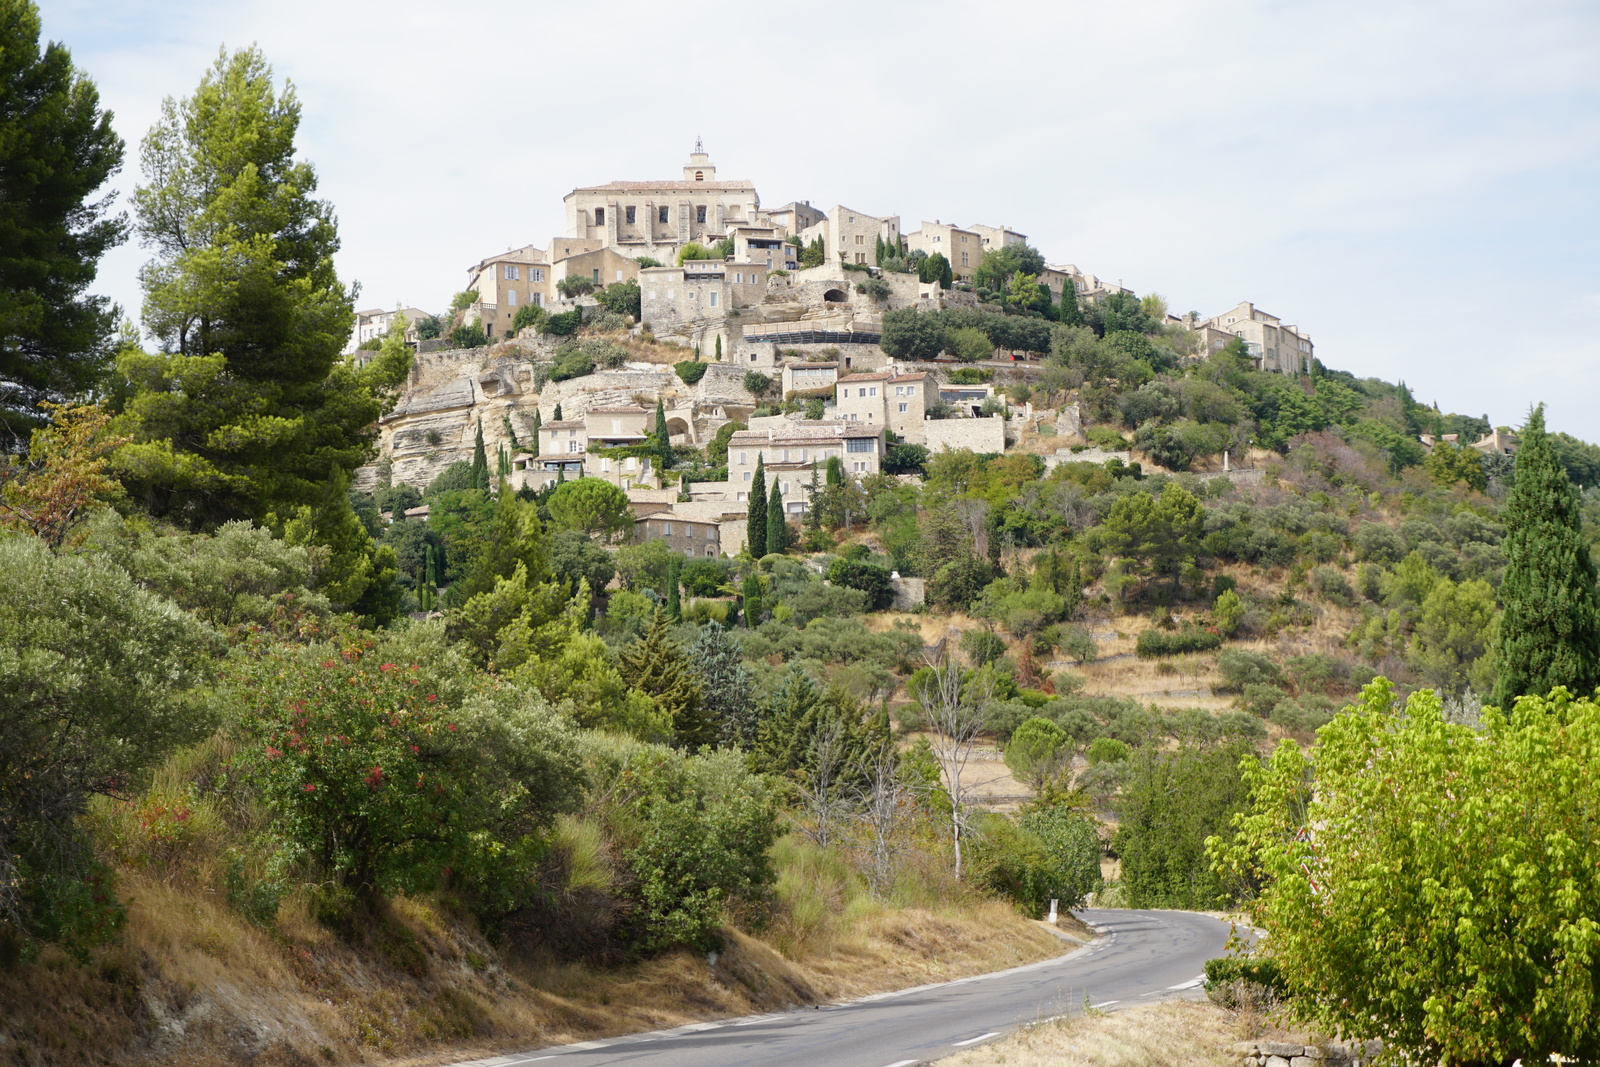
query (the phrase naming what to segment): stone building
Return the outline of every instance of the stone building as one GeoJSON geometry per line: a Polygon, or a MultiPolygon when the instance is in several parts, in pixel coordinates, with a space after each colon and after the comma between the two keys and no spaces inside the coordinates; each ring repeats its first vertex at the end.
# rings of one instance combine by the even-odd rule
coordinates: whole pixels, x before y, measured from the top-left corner
{"type": "Polygon", "coordinates": [[[1245,301],[1233,309],[1194,324],[1192,328],[1198,335],[1198,351],[1207,355],[1219,350],[1236,337],[1243,340],[1247,346],[1250,356],[1261,370],[1293,375],[1306,373],[1314,356],[1314,347],[1308,334],[1274,316],[1255,308],[1251,302],[1245,301]]]}
{"type": "Polygon", "coordinates": [[[941,253],[950,264],[954,277],[959,280],[970,281],[980,263],[983,248],[982,237],[977,232],[935,220],[922,222],[919,230],[906,234],[906,244],[909,251],[921,250],[930,255],[941,253]]]}
{"type": "Polygon", "coordinates": [[[510,328],[518,308],[529,303],[543,307],[550,304],[553,279],[548,258],[543,250],[530,245],[486,258],[468,269],[467,290],[476,292],[478,298],[465,312],[466,321],[477,320],[490,337],[503,336],[510,328]]]}
{"type": "Polygon", "coordinates": [[[361,344],[380,339],[387,333],[395,316],[404,316],[408,323],[405,338],[409,343],[416,344],[416,324],[418,320],[428,317],[429,313],[416,308],[374,309],[357,311],[351,337],[342,353],[347,355],[357,350],[361,344]]]}
{"type": "Polygon", "coordinates": [[[1025,234],[1012,230],[1003,224],[997,228],[975,223],[967,228],[980,236],[983,250],[997,250],[1012,245],[1027,244],[1027,238],[1025,234]]]}
{"type": "Polygon", "coordinates": [[[552,265],[552,279],[555,284],[569,277],[584,278],[600,289],[612,284],[637,280],[640,268],[635,260],[621,254],[609,247],[577,252],[555,259],[552,265]]]}
{"type": "Polygon", "coordinates": [[[900,221],[898,216],[875,217],[845,206],[835,206],[831,213],[800,232],[801,243],[809,245],[819,236],[822,240],[826,264],[876,265],[875,251],[879,240],[897,247],[900,237],[900,221]]]}
{"type": "Polygon", "coordinates": [[[808,508],[813,469],[819,485],[829,458],[840,458],[847,474],[857,478],[880,472],[884,453],[884,427],[853,423],[843,420],[798,420],[777,416],[753,421],[752,428],[735,432],[729,440],[727,492],[732,492],[734,501],[746,504],[758,459],[763,462],[769,495],[776,488],[784,500],[784,511],[791,515],[803,515],[808,508]]]}
{"type": "Polygon", "coordinates": [[[721,239],[732,226],[761,222],[759,197],[753,184],[746,180],[719,179],[714,165],[699,142],[682,170],[683,178],[648,181],[617,181],[575,189],[564,198],[567,236],[595,241],[630,258],[648,255],[664,263],[675,262],[678,250],[690,241],[706,244],[721,239]]]}
{"type": "Polygon", "coordinates": [[[937,381],[931,373],[900,373],[888,372],[854,374],[838,379],[833,416],[849,422],[884,428],[912,443],[923,444],[926,416],[930,401],[937,402],[937,381]]]}
{"type": "Polygon", "coordinates": [[[679,515],[669,509],[641,516],[636,520],[634,540],[640,543],[653,540],[663,541],[672,549],[691,557],[701,556],[714,557],[721,553],[721,522],[713,519],[691,518],[679,515]]]}
{"type": "Polygon", "coordinates": [[[766,213],[775,227],[785,236],[797,235],[827,218],[826,214],[812,206],[808,200],[790,203],[766,213]]]}
{"type": "Polygon", "coordinates": [[[833,395],[835,384],[838,378],[839,364],[836,360],[820,362],[788,362],[781,366],[781,391],[785,399],[795,394],[806,395],[833,395]]]}
{"type": "Polygon", "coordinates": [[[767,279],[767,268],[762,264],[746,264],[717,260],[686,260],[682,265],[646,268],[639,271],[642,321],[659,339],[681,338],[702,348],[702,357],[711,358],[716,335],[723,335],[725,349],[729,348],[726,321],[729,311],[752,306],[762,301],[767,279]]]}

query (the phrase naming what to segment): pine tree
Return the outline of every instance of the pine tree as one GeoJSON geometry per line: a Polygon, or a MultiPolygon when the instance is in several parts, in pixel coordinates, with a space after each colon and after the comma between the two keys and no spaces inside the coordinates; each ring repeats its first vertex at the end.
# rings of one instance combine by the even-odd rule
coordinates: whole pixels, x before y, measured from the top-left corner
{"type": "Polygon", "coordinates": [[[1515,461],[1515,480],[1505,510],[1507,567],[1500,593],[1504,608],[1499,631],[1494,703],[1507,709],[1518,695],[1540,695],[1559,685],[1581,695],[1591,694],[1600,680],[1600,604],[1597,600],[1596,570],[1583,534],[1578,494],[1556,457],[1545,428],[1542,404],[1530,414],[1515,461]]]}
{"type": "Polygon", "coordinates": [[[665,473],[673,465],[673,455],[664,410],[663,400],[658,397],[655,415],[655,425],[654,442],[658,475],[665,473]]]}
{"type": "Polygon", "coordinates": [[[758,463],[752,482],[747,504],[747,550],[754,559],[760,559],[767,554],[767,530],[768,526],[766,481],[764,470],[764,457],[758,455],[758,463]]]}
{"type": "Polygon", "coordinates": [[[787,527],[785,519],[784,504],[779,485],[776,480],[769,495],[766,519],[766,552],[771,553],[784,553],[788,546],[787,527]]]}
{"type": "Polygon", "coordinates": [[[37,7],[28,0],[0,0],[0,199],[0,427],[0,452],[24,451],[32,428],[41,422],[37,402],[83,393],[97,382],[107,366],[115,313],[107,298],[88,295],[100,256],[126,239],[126,219],[109,213],[112,198],[95,195],[121,164],[124,150],[92,82],[74,69],[69,52],[56,42],[39,48],[41,27],[37,7]]]}
{"type": "Polygon", "coordinates": [[[544,582],[549,576],[548,551],[536,504],[523,501],[515,493],[506,492],[499,495],[494,518],[485,541],[462,584],[462,593],[467,597],[493,590],[497,579],[510,577],[519,563],[524,566],[529,584],[544,582]]]}
{"type": "Polygon", "coordinates": [[[681,598],[680,589],[680,559],[674,555],[669,562],[667,575],[666,604],[666,611],[669,619],[675,623],[682,622],[681,598]]]}
{"type": "Polygon", "coordinates": [[[690,653],[691,662],[702,683],[703,702],[708,716],[716,726],[720,743],[748,749],[756,742],[757,733],[756,705],[751,696],[755,681],[726,628],[713,623],[703,627],[690,653]]]}
{"type": "Polygon", "coordinates": [[[715,744],[718,732],[702,704],[703,690],[688,656],[671,634],[666,614],[658,609],[645,636],[618,653],[618,670],[628,685],[650,697],[673,725],[676,745],[691,751],[704,744],[715,744]]]}
{"type": "Polygon", "coordinates": [[[490,481],[481,421],[481,417],[477,423],[472,464],[472,481],[473,487],[486,492],[490,485],[490,481]]]}

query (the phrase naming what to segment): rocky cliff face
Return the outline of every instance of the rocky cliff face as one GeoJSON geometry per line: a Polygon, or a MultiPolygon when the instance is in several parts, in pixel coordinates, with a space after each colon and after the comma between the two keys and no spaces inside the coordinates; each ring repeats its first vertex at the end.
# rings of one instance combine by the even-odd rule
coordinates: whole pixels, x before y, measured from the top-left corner
{"type": "MultiPolygon", "coordinates": [[[[418,353],[408,382],[394,409],[380,420],[379,455],[391,463],[391,480],[423,489],[451,463],[472,459],[476,427],[481,423],[490,463],[502,445],[511,454],[536,449],[532,420],[536,409],[547,422],[559,403],[566,418],[578,418],[590,408],[637,403],[653,408],[658,398],[664,402],[675,439],[702,445],[727,419],[746,416],[753,402],[742,386],[743,369],[731,364],[712,364],[696,386],[685,386],[668,364],[641,361],[562,382],[548,382],[548,366],[561,339],[540,337],[485,348],[418,353]]],[[[356,489],[369,491],[377,485],[377,464],[358,469],[353,481],[356,489]]]]}

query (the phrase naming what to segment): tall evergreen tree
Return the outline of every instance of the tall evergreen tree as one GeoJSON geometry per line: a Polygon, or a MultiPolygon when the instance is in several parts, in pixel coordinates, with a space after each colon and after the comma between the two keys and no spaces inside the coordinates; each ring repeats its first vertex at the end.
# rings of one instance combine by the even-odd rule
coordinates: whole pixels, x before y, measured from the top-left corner
{"type": "Polygon", "coordinates": [[[662,475],[672,467],[673,456],[662,398],[658,397],[655,415],[654,445],[656,464],[658,468],[658,475],[662,475]]]}
{"type": "Polygon", "coordinates": [[[688,656],[672,635],[666,615],[658,609],[645,636],[618,653],[618,671],[630,687],[649,696],[673,725],[676,746],[692,750],[704,744],[715,744],[718,730],[703,706],[701,684],[688,656]]]}
{"type": "Polygon", "coordinates": [[[372,457],[378,418],[394,398],[410,367],[405,346],[360,366],[339,357],[353,323],[352,293],[337,277],[334,260],[339,244],[332,204],[314,197],[318,183],[312,165],[294,157],[301,108],[291,87],[279,92],[263,55],[253,48],[219,56],[191,98],[167,101],[141,149],[145,183],[133,193],[138,235],[156,254],[141,272],[145,328],[161,342],[156,356],[126,347],[117,361],[126,398],[117,429],[133,438],[114,458],[122,481],[149,510],[203,528],[231,518],[261,518],[320,500],[331,463],[347,473],[372,457]]]}
{"type": "Polygon", "coordinates": [[[784,509],[784,504],[779,484],[775,482],[769,495],[766,522],[766,552],[771,553],[784,553],[788,547],[788,533],[784,509]]]}
{"type": "Polygon", "coordinates": [[[536,505],[520,499],[516,493],[504,492],[496,499],[494,519],[484,543],[465,578],[460,593],[465,597],[494,590],[496,579],[511,577],[519,563],[524,566],[529,584],[544,582],[550,577],[548,547],[536,505]]]}
{"type": "Polygon", "coordinates": [[[554,407],[553,414],[553,421],[563,421],[562,405],[558,402],[554,407]]]}
{"type": "Polygon", "coordinates": [[[753,558],[758,560],[767,554],[767,497],[764,467],[764,457],[758,455],[758,462],[747,501],[747,550],[753,558]]]}
{"type": "Polygon", "coordinates": [[[719,743],[749,749],[757,739],[756,705],[752,697],[754,680],[744,662],[737,645],[724,627],[712,623],[702,627],[689,656],[702,684],[704,709],[718,731],[719,743]]]}
{"type": "Polygon", "coordinates": [[[541,414],[538,408],[535,408],[532,419],[532,439],[529,447],[533,457],[538,458],[541,454],[540,433],[542,426],[541,414]]]}
{"type": "Polygon", "coordinates": [[[723,360],[723,344],[722,337],[719,333],[715,339],[715,347],[714,351],[715,361],[720,362],[723,360]]]}
{"type": "Polygon", "coordinates": [[[472,465],[472,483],[473,487],[486,492],[490,485],[490,480],[481,421],[479,417],[476,427],[472,465]]]}
{"type": "Polygon", "coordinates": [[[680,560],[675,554],[669,561],[666,582],[666,612],[669,619],[675,623],[682,622],[680,583],[680,560]]]}
{"type": "Polygon", "coordinates": [[[745,576],[742,586],[742,608],[747,629],[754,629],[761,623],[762,605],[760,578],[753,572],[745,576]]]}
{"type": "Polygon", "coordinates": [[[1596,570],[1583,534],[1578,494],[1557,459],[1544,426],[1542,404],[1530,414],[1515,461],[1515,481],[1505,509],[1507,567],[1500,593],[1504,608],[1499,633],[1494,701],[1505,709],[1520,695],[1543,694],[1557,685],[1587,696],[1600,682],[1600,599],[1596,587],[1596,570]]]}
{"type": "Polygon", "coordinates": [[[1067,325],[1080,326],[1084,324],[1083,314],[1078,301],[1075,282],[1069,277],[1063,281],[1060,305],[1057,310],[1057,321],[1067,325]]]}
{"type": "Polygon", "coordinates": [[[110,214],[111,196],[90,200],[122,163],[124,144],[111,127],[111,113],[101,110],[96,85],[73,68],[69,51],[53,42],[40,49],[40,18],[32,0],[0,0],[0,450],[11,452],[26,448],[32,428],[40,424],[39,401],[80,395],[100,380],[107,367],[116,310],[105,297],[87,295],[101,256],[126,238],[126,217],[110,214]]]}

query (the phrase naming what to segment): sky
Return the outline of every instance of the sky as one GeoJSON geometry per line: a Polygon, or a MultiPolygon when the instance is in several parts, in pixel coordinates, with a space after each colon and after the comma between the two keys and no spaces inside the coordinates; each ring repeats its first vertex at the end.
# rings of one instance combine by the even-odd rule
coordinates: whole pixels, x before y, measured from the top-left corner
{"type": "MultiPolygon", "coordinates": [[[[481,257],[559,234],[565,193],[604,181],[678,177],[697,136],[724,178],[750,178],[767,207],[797,200],[899,217],[906,232],[925,219],[1012,226],[1047,256],[1209,317],[1246,299],[1308,332],[1326,366],[1409,384],[1418,400],[1511,426],[1544,401],[1550,426],[1598,442],[1600,438],[1600,5],[1590,0],[1342,0],[1124,0],[1120,3],[865,0],[846,9],[761,2],[554,4],[547,0],[365,1],[345,0],[41,0],[45,37],[65,44],[96,85],[130,151],[115,186],[126,193],[139,183],[137,148],[166,96],[189,96],[219,51],[257,44],[303,104],[299,146],[339,215],[341,277],[360,283],[358,306],[444,308],[481,257]]],[[[136,314],[144,250],[132,242],[103,260],[99,289],[136,314]]]]}

